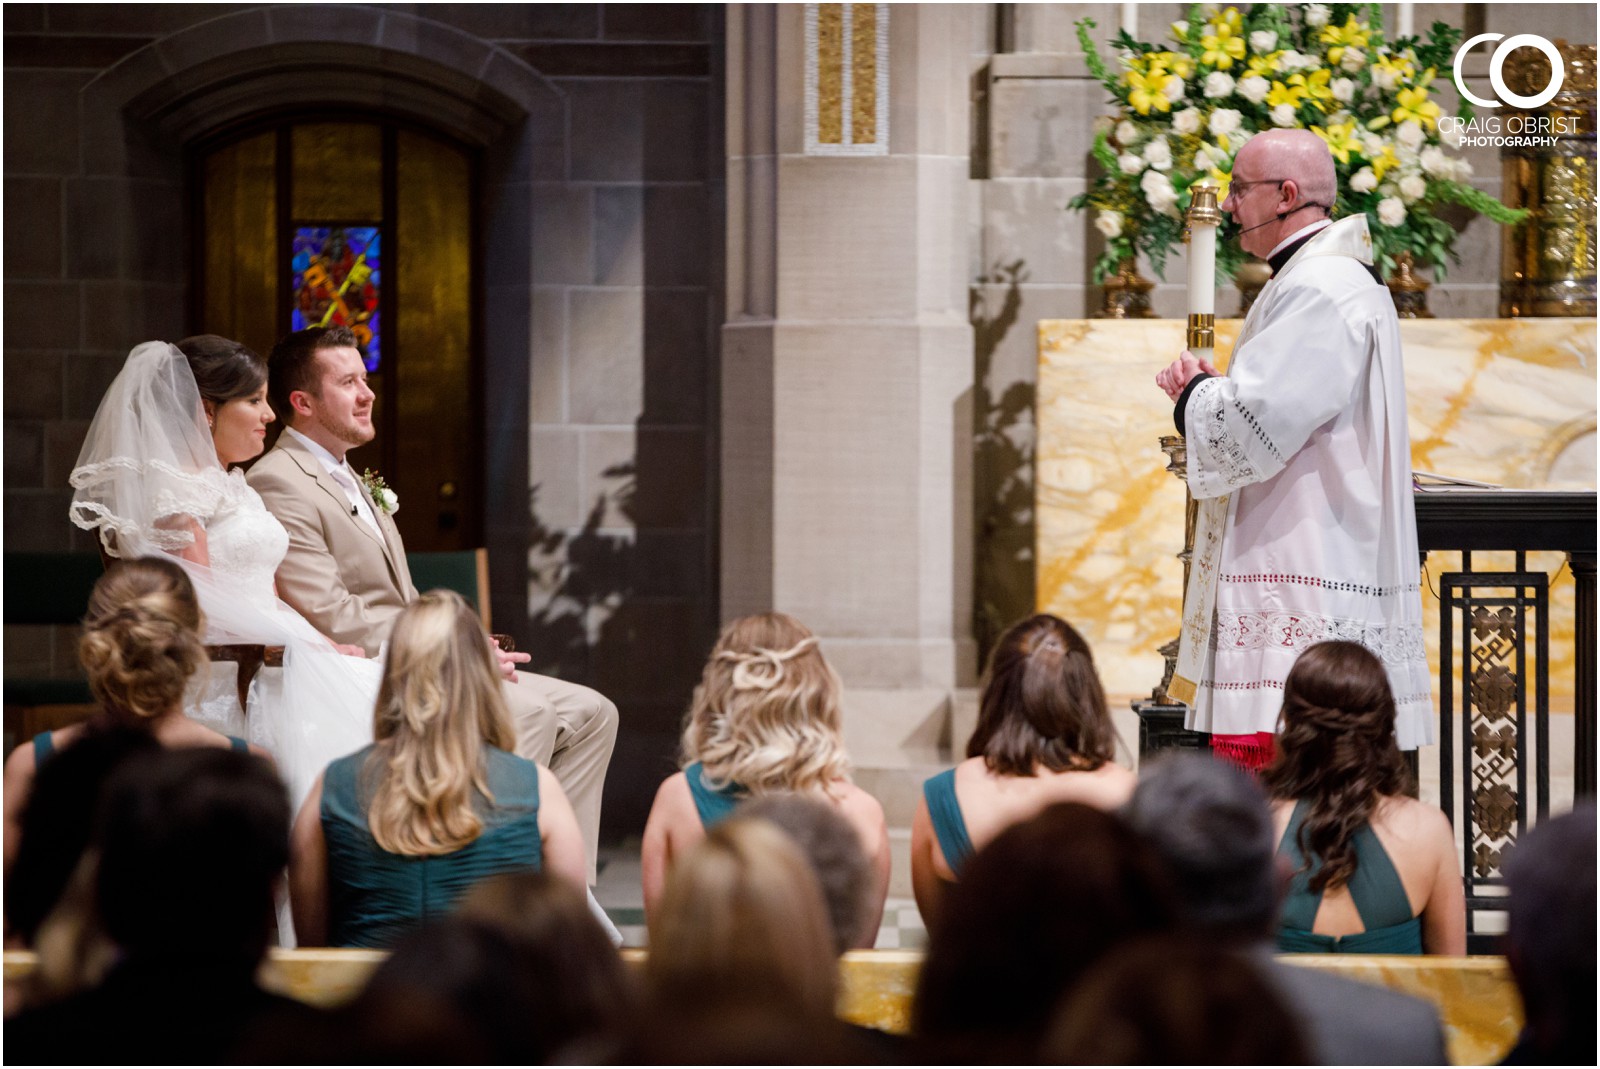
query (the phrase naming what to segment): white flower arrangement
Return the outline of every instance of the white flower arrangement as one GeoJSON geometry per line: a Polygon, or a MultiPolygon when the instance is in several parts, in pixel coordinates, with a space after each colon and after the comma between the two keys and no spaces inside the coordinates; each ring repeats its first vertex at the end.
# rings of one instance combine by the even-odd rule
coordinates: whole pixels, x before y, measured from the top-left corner
{"type": "MultiPolygon", "coordinates": [[[[1112,43],[1119,65],[1109,68],[1090,34],[1092,19],[1078,22],[1078,35],[1091,73],[1109,93],[1116,111],[1096,136],[1094,154],[1102,173],[1069,206],[1096,209],[1095,224],[1108,243],[1093,272],[1098,282],[1141,253],[1160,276],[1168,252],[1181,241],[1181,215],[1191,186],[1202,177],[1227,189],[1234,157],[1254,135],[1276,128],[1305,128],[1318,133],[1334,156],[1340,191],[1334,215],[1367,214],[1378,259],[1386,271],[1401,252],[1440,273],[1455,255],[1456,231],[1439,211],[1458,204],[1502,223],[1516,223],[1524,217],[1466,183],[1471,168],[1455,154],[1461,136],[1453,123],[1440,128],[1441,107],[1431,98],[1440,71],[1446,80],[1462,32],[1437,22],[1422,36],[1388,39],[1373,6],[1259,4],[1244,8],[1194,5],[1162,44],[1143,43],[1122,32],[1112,43]]],[[[1233,241],[1219,241],[1219,271],[1226,278],[1244,259],[1233,241]]]]}
{"type": "Polygon", "coordinates": [[[373,502],[380,511],[388,515],[393,515],[398,511],[399,503],[398,496],[386,483],[382,476],[371,469],[365,469],[361,476],[361,481],[366,488],[373,502]]]}

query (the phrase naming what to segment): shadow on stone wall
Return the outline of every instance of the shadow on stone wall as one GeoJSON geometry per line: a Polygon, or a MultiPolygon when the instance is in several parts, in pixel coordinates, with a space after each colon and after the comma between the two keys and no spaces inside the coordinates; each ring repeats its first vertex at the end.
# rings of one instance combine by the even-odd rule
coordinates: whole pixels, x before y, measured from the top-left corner
{"type": "Polygon", "coordinates": [[[975,338],[974,473],[976,529],[975,548],[975,633],[981,664],[1004,628],[1033,612],[1035,601],[1034,546],[1034,406],[1036,390],[1032,381],[1013,381],[996,396],[993,369],[1002,340],[1017,326],[1022,302],[1021,285],[1029,276],[1023,260],[998,264],[977,280],[978,286],[1005,286],[1004,294],[997,307],[976,287],[970,296],[970,316],[975,338]]]}

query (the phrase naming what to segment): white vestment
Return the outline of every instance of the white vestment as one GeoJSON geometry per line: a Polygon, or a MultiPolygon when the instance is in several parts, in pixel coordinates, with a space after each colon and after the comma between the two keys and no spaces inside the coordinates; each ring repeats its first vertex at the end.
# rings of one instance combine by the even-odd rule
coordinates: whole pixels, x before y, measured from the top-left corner
{"type": "Polygon", "coordinates": [[[1396,738],[1404,750],[1433,742],[1434,718],[1424,643],[1405,388],[1397,317],[1388,291],[1362,266],[1373,261],[1365,216],[1339,220],[1308,240],[1264,287],[1245,321],[1226,376],[1207,379],[1190,391],[1184,415],[1189,489],[1200,504],[1175,690],[1189,702],[1188,728],[1225,736],[1276,731],[1286,676],[1300,652],[1319,641],[1356,640],[1382,658],[1397,704],[1396,738]],[[1193,698],[1181,695],[1181,679],[1195,682],[1193,698]]]}

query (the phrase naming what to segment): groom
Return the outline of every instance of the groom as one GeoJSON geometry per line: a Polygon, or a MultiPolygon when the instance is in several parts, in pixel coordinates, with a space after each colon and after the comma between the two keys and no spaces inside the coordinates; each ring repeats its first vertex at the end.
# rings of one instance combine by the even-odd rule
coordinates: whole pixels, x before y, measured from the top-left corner
{"type": "MultiPolygon", "coordinates": [[[[290,546],[275,578],[280,596],[334,643],[357,645],[376,656],[401,608],[416,597],[399,532],[389,514],[377,505],[345,459],[348,450],[373,440],[372,407],[374,398],[353,333],[344,327],[299,330],[278,342],[269,355],[269,398],[285,429],[275,446],[251,468],[246,479],[289,533],[290,546]]],[[[592,689],[514,669],[531,656],[497,651],[519,755],[545,764],[554,772],[572,803],[585,839],[590,884],[594,883],[602,789],[619,719],[614,704],[592,689]]]]}

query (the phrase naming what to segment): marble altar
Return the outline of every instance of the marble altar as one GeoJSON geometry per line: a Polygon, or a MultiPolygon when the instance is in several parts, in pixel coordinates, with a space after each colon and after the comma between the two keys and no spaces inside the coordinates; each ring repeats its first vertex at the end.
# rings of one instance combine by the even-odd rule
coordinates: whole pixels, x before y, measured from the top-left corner
{"type": "MultiPolygon", "coordinates": [[[[1108,692],[1117,696],[1145,697],[1161,678],[1162,662],[1155,649],[1177,635],[1180,604],[1184,487],[1166,471],[1157,438],[1174,432],[1170,405],[1154,385],[1154,376],[1182,350],[1183,322],[1175,320],[1046,320],[1039,323],[1036,472],[1036,594],[1038,609],[1060,615],[1081,629],[1092,646],[1108,692]]],[[[1413,465],[1417,469],[1511,487],[1589,489],[1596,488],[1596,321],[1592,319],[1402,320],[1413,465]]],[[[1527,566],[1551,574],[1551,710],[1572,709],[1574,586],[1560,553],[1533,553],[1527,566]]],[[[1217,321],[1217,364],[1223,368],[1242,324],[1236,320],[1217,321]]],[[[1437,598],[1423,591],[1432,668],[1437,677],[1437,598]]],[[[1437,588],[1437,575],[1460,567],[1459,553],[1429,555],[1427,586],[1437,588]]],[[[1509,555],[1474,554],[1474,562],[1509,568],[1509,555]]]]}

